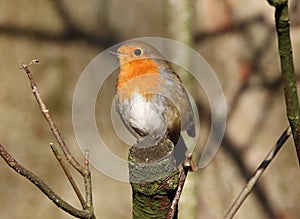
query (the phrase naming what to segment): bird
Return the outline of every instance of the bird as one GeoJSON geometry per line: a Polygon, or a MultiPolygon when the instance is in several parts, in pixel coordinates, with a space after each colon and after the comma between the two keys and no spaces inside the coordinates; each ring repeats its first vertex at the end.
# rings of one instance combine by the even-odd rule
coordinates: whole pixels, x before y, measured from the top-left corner
{"type": "Polygon", "coordinates": [[[126,127],[137,140],[137,144],[141,147],[148,147],[153,146],[160,142],[164,138],[171,140],[175,146],[174,153],[176,164],[180,165],[184,160],[187,147],[183,139],[181,132],[186,131],[189,136],[195,137],[195,126],[193,118],[193,112],[188,94],[181,80],[165,57],[152,45],[143,41],[137,40],[129,40],[118,45],[114,50],[108,52],[118,58],[120,69],[115,88],[116,98],[116,109],[126,127]]]}

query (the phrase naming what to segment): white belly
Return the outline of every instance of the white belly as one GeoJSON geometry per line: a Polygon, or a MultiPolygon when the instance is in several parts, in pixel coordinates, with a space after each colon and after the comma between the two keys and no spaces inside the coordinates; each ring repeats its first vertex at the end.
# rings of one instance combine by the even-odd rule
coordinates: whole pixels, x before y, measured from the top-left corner
{"type": "Polygon", "coordinates": [[[142,96],[137,94],[132,95],[134,96],[132,103],[131,101],[132,106],[130,111],[129,114],[129,120],[131,124],[135,127],[137,127],[144,130],[149,133],[158,132],[160,132],[164,130],[165,126],[165,122],[162,114],[163,112],[163,107],[158,103],[156,104],[151,101],[145,100],[147,99],[142,96]]]}
{"type": "Polygon", "coordinates": [[[166,126],[165,119],[163,115],[163,109],[164,111],[163,102],[158,97],[154,103],[152,99],[147,100],[144,96],[134,93],[130,101],[126,100],[121,104],[119,109],[122,114],[125,124],[132,130],[133,134],[137,137],[139,141],[143,140],[146,138],[151,141],[156,141],[160,140],[160,138],[164,136],[166,132],[166,126]],[[137,133],[136,129],[137,130],[141,133],[137,133]]]}

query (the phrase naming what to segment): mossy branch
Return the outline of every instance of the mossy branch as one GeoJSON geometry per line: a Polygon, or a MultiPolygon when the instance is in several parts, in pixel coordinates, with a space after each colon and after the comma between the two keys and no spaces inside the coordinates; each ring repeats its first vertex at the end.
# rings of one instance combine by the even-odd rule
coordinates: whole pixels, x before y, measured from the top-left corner
{"type": "Polygon", "coordinates": [[[164,138],[160,143],[152,147],[143,148],[136,146],[134,146],[130,149],[128,158],[129,164],[129,169],[130,183],[132,188],[133,204],[133,219],[151,218],[164,219],[174,219],[178,218],[178,204],[183,187],[189,170],[192,170],[190,165],[192,156],[187,156],[186,154],[185,162],[178,167],[174,155],[174,145],[169,139],[164,138]]]}
{"type": "Polygon", "coordinates": [[[297,88],[295,71],[294,67],[292,49],[290,37],[290,24],[289,13],[288,0],[267,0],[271,5],[275,7],[275,17],[276,27],[278,42],[278,47],[280,59],[282,76],[283,82],[286,105],[287,115],[292,132],[297,154],[299,165],[300,163],[300,113],[299,102],[297,92],[297,88]]]}

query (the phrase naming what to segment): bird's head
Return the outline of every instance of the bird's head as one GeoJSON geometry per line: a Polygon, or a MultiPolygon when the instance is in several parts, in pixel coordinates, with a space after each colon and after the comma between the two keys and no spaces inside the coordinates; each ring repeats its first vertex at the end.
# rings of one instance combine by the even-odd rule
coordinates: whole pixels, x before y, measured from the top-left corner
{"type": "Polygon", "coordinates": [[[120,65],[131,62],[139,60],[147,59],[156,60],[164,60],[164,58],[160,53],[159,51],[149,44],[142,41],[134,40],[130,40],[132,41],[127,41],[123,43],[114,50],[108,52],[114,55],[119,59],[120,65]]]}

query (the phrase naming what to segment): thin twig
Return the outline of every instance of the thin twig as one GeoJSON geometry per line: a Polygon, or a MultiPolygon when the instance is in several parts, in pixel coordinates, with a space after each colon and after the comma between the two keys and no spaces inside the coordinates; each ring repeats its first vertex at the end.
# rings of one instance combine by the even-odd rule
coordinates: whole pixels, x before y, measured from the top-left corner
{"type": "MultiPolygon", "coordinates": [[[[92,204],[92,194],[91,179],[90,175],[86,175],[84,178],[85,184],[85,188],[86,198],[87,206],[91,206],[92,204]]],[[[85,168],[87,172],[91,172],[89,170],[89,153],[87,149],[85,152],[85,156],[84,160],[85,168]]]]}
{"type": "Polygon", "coordinates": [[[289,137],[291,134],[291,128],[289,127],[283,132],[271,150],[267,155],[260,165],[256,170],[253,175],[248,181],[247,183],[230,208],[224,217],[224,219],[232,219],[235,214],[247,197],[251,192],[256,183],[259,179],[265,170],[274,158],[283,145],[289,137]]]}
{"type": "Polygon", "coordinates": [[[179,181],[175,196],[173,200],[168,213],[166,219],[171,219],[174,217],[176,210],[177,209],[179,200],[182,192],[187,175],[189,171],[192,167],[192,157],[191,155],[187,155],[186,159],[182,167],[180,167],[180,170],[179,181]]]}
{"type": "Polygon", "coordinates": [[[52,143],[51,147],[55,155],[63,169],[72,186],[82,205],[84,210],[83,211],[87,214],[86,218],[92,219],[96,218],[94,214],[92,199],[92,189],[91,174],[89,168],[89,164],[88,155],[86,154],[84,162],[84,166],[80,165],[77,161],[72,155],[65,143],[51,115],[49,110],[43,100],[40,94],[37,86],[34,80],[30,70],[28,66],[34,64],[38,64],[40,60],[34,60],[27,65],[22,63],[21,69],[25,71],[30,81],[32,91],[38,103],[43,114],[49,125],[51,130],[65,156],[66,160],[71,164],[71,166],[75,169],[83,176],[85,188],[86,200],[84,200],[80,192],[78,187],[75,182],[62,159],[56,147],[52,143]]]}
{"type": "Polygon", "coordinates": [[[91,214],[90,219],[94,219],[96,218],[94,214],[93,203],[92,189],[91,174],[89,168],[89,151],[87,150],[85,151],[85,155],[84,162],[86,171],[89,173],[88,175],[84,176],[85,193],[86,195],[86,204],[88,209],[91,214]]]}
{"type": "Polygon", "coordinates": [[[50,143],[50,146],[56,158],[60,164],[64,172],[72,186],[72,187],[76,194],[83,208],[86,209],[87,205],[76,183],[74,179],[68,169],[66,164],[63,159],[57,147],[52,143],[50,143]]]}
{"type": "Polygon", "coordinates": [[[38,64],[40,62],[37,60],[33,60],[32,62],[27,65],[26,64],[22,64],[21,69],[23,69],[26,73],[30,81],[32,91],[39,105],[42,112],[50,127],[51,131],[56,139],[66,158],[69,163],[83,176],[87,175],[88,174],[85,169],[85,168],[80,165],[75,159],[70,152],[63,139],[51,115],[49,110],[46,106],[46,105],[42,99],[37,86],[34,80],[28,65],[34,64],[38,64]]]}
{"type": "Polygon", "coordinates": [[[42,191],[55,205],[72,215],[79,218],[87,219],[89,214],[89,212],[83,210],[79,210],[75,208],[69,204],[61,198],[46,184],[37,176],[33,173],[22,166],[8,153],[4,147],[0,144],[0,155],[6,162],[9,166],[19,174],[23,176],[30,181],[42,191]]]}

